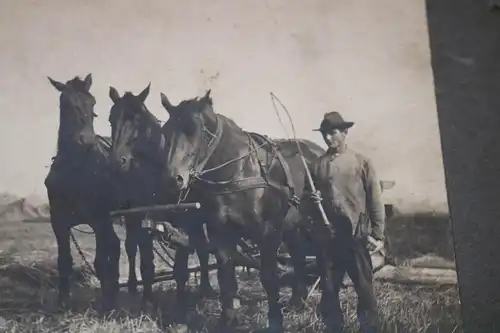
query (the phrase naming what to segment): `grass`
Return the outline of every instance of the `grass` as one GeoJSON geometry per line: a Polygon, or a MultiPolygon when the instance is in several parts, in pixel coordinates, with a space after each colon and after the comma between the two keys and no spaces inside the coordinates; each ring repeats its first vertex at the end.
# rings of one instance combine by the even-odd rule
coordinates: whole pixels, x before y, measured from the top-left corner
{"type": "Polygon", "coordinates": [[[387,248],[390,255],[398,264],[408,260],[431,254],[450,262],[454,262],[454,257],[453,240],[451,232],[449,216],[445,214],[429,213],[423,213],[411,215],[402,215],[397,213],[386,223],[386,236],[388,240],[388,244],[387,248]]]}
{"type": "MultiPolygon", "coordinates": [[[[49,224],[27,224],[3,222],[0,227],[0,332],[124,332],[165,332],[175,305],[174,297],[175,283],[165,283],[157,285],[156,294],[159,301],[158,309],[141,309],[138,295],[130,295],[124,289],[119,296],[120,309],[110,317],[103,318],[95,310],[99,301],[98,283],[81,267],[82,263],[77,253],[73,251],[76,267],[76,273],[73,281],[72,310],[66,313],[58,312],[56,306],[56,291],[54,287],[57,283],[56,256],[56,244],[49,224]]],[[[376,292],[385,332],[419,332],[461,332],[458,293],[456,287],[423,287],[376,283],[376,292]]],[[[416,235],[415,230],[423,231],[423,217],[399,218],[399,225],[388,225],[388,233],[392,240],[390,250],[393,257],[399,262],[412,259],[415,255],[410,246],[418,249],[419,254],[433,253],[440,256],[446,254],[440,234],[427,232],[416,235]],[[400,239],[410,233],[411,242],[400,239]]],[[[241,307],[238,312],[242,322],[248,327],[244,332],[265,326],[267,306],[264,293],[256,274],[239,273],[239,279],[241,307]]],[[[215,327],[220,310],[219,302],[215,299],[200,301],[196,296],[196,281],[190,281],[190,327],[192,332],[216,332],[215,327]]],[[[321,332],[322,324],[315,311],[320,295],[316,293],[310,298],[305,311],[285,313],[286,330],[290,332],[321,332]]],[[[341,292],[342,304],[350,332],[356,332],[356,319],[355,315],[356,295],[350,287],[341,292]]],[[[93,236],[75,232],[76,237],[92,263],[95,244],[93,236]]],[[[126,279],[128,267],[124,249],[121,260],[122,281],[126,279]]],[[[282,288],[282,297],[285,304],[291,294],[288,288],[282,288]]],[[[440,231],[437,218],[433,229],[440,231]]],[[[124,234],[118,227],[120,239],[124,240],[124,234]]]]}

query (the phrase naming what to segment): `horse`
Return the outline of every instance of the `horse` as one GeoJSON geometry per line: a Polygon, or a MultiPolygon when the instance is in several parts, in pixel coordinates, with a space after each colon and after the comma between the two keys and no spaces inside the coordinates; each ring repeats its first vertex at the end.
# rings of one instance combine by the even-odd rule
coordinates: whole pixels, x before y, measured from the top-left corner
{"type": "MultiPolygon", "coordinates": [[[[115,169],[120,173],[125,181],[125,189],[124,194],[128,201],[136,205],[146,206],[150,205],[172,203],[177,202],[159,184],[162,168],[164,138],[160,122],[146,107],[144,103],[150,91],[150,84],[141,93],[135,96],[130,92],[125,92],[122,98],[114,87],[110,87],[109,95],[113,103],[109,116],[112,131],[112,157],[115,169]],[[134,144],[133,150],[129,149],[129,138],[133,138],[134,144]]],[[[166,213],[152,214],[158,217],[167,218],[187,231],[189,242],[193,245],[200,262],[200,289],[202,297],[214,295],[214,291],[210,284],[208,263],[209,255],[206,239],[201,219],[196,212],[184,212],[182,217],[166,213]]],[[[147,230],[138,226],[134,233],[141,243],[145,245],[145,256],[141,255],[141,270],[144,284],[143,301],[155,303],[152,290],[155,269],[153,260],[152,239],[147,230]]],[[[174,272],[179,299],[185,300],[185,286],[189,277],[188,268],[189,250],[180,246],[176,251],[174,262],[174,272]]]]}
{"type": "MultiPolygon", "coordinates": [[[[283,316],[279,302],[280,283],[277,268],[277,251],[283,241],[295,259],[294,265],[296,280],[301,280],[304,251],[302,247],[300,228],[286,223],[298,220],[303,222],[304,218],[286,219],[295,205],[293,214],[301,216],[297,208],[305,180],[301,157],[296,146],[293,153],[288,154],[263,136],[259,140],[241,128],[231,119],[214,111],[209,89],[204,96],[182,101],[176,106],[172,105],[165,94],[161,94],[162,104],[170,116],[162,128],[165,137],[164,150],[165,157],[162,178],[164,186],[177,194],[189,193],[201,203],[206,222],[209,241],[215,248],[215,254],[219,266],[218,273],[222,311],[219,320],[220,330],[231,330],[238,325],[233,301],[238,289],[234,267],[237,243],[240,238],[251,240],[260,250],[260,280],[267,294],[268,306],[268,331],[283,332],[283,316]]],[[[309,149],[309,160],[316,159],[322,149],[309,149]]],[[[305,148],[310,146],[303,141],[305,148]]]]}
{"type": "Polygon", "coordinates": [[[57,241],[59,282],[58,289],[58,304],[63,308],[68,308],[70,299],[70,278],[73,273],[73,261],[70,244],[71,228],[78,225],[87,224],[94,230],[96,241],[96,254],[94,262],[95,273],[100,281],[103,300],[103,309],[106,311],[114,307],[118,291],[120,247],[120,241],[114,230],[109,215],[110,211],[117,208],[119,204],[115,191],[116,187],[109,165],[111,146],[110,139],[95,134],[93,124],[96,114],[93,109],[96,101],[90,90],[93,75],[89,74],[82,81],[78,76],[63,84],[48,77],[49,81],[60,93],[60,119],[57,143],[57,151],[44,182],[48,196],[52,228],[57,241]]]}

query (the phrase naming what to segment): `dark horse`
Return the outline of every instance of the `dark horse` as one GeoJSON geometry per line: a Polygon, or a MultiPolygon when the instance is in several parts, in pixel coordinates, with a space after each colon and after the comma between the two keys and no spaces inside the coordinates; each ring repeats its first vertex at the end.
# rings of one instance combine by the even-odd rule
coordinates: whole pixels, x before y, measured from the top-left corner
{"type": "MultiPolygon", "coordinates": [[[[149,176],[150,180],[138,178],[139,182],[153,191],[162,192],[165,196],[165,187],[160,178],[163,168],[164,160],[168,157],[165,149],[166,145],[164,130],[159,124],[157,120],[147,109],[144,104],[145,96],[149,90],[149,85],[138,97],[126,92],[121,98],[115,88],[110,88],[110,98],[115,102],[110,115],[110,119],[113,135],[114,158],[129,173],[134,165],[137,170],[134,172],[142,172],[143,177],[149,176]]],[[[287,220],[284,230],[292,255],[297,272],[296,276],[300,278],[300,270],[304,255],[300,231],[296,226],[303,219],[293,205],[288,211],[287,220]]],[[[185,283],[187,279],[187,272],[186,259],[176,258],[175,267],[178,300],[181,306],[185,298],[185,283]]],[[[298,149],[296,143],[292,140],[280,140],[275,143],[284,159],[291,161],[293,166],[297,166],[298,149]]],[[[324,151],[321,147],[307,140],[298,140],[308,161],[321,155],[324,151]]],[[[182,226],[191,230],[190,238],[204,245],[204,235],[199,232],[192,232],[196,227],[200,227],[203,219],[199,219],[190,225],[188,219],[182,219],[182,226]]],[[[298,278],[294,287],[294,304],[305,297],[305,286],[300,284],[304,279],[298,278]]],[[[304,171],[301,167],[293,169],[295,182],[299,191],[303,188],[304,171]]],[[[256,133],[249,133],[252,138],[261,145],[274,145],[271,141],[256,133]]],[[[187,193],[187,200],[195,200],[197,196],[187,193]]],[[[160,200],[174,201],[177,197],[167,199],[163,198],[160,200]]],[[[177,255],[185,255],[178,251],[177,255]]],[[[132,177],[126,176],[131,182],[132,177]]],[[[204,260],[200,259],[202,265],[204,260]]],[[[205,244],[202,249],[206,249],[205,244]]]]}
{"type": "MultiPolygon", "coordinates": [[[[237,324],[233,302],[238,288],[234,268],[237,243],[240,238],[248,239],[258,246],[260,253],[260,279],[267,294],[269,331],[283,331],[283,317],[279,300],[280,284],[277,269],[277,251],[283,240],[290,252],[294,265],[298,294],[305,294],[305,286],[297,281],[303,281],[304,243],[300,229],[301,217],[297,209],[297,199],[301,196],[304,185],[304,168],[296,145],[274,142],[262,136],[245,132],[230,119],[214,112],[209,90],[203,97],[184,101],[174,107],[162,93],[162,103],[171,116],[162,129],[165,136],[165,155],[163,179],[166,189],[176,189],[177,194],[189,191],[202,205],[210,242],[215,248],[215,254],[219,265],[218,278],[220,288],[222,311],[219,323],[221,328],[230,330],[237,324]]],[[[320,155],[323,149],[302,139],[301,143],[310,161],[320,155]]]]}
{"type": "MultiPolygon", "coordinates": [[[[128,91],[121,97],[115,88],[111,87],[109,95],[114,104],[111,109],[109,119],[112,130],[112,155],[115,167],[122,176],[125,189],[123,193],[127,201],[134,206],[145,206],[157,204],[175,203],[177,198],[168,195],[160,183],[163,166],[164,155],[163,151],[165,142],[160,122],[153,114],[148,111],[144,103],[149,93],[150,84],[139,95],[135,96],[128,91]]],[[[210,284],[208,267],[209,255],[206,239],[200,217],[195,213],[185,212],[182,217],[165,214],[154,215],[159,218],[166,218],[175,224],[182,221],[181,227],[188,233],[190,242],[195,249],[200,262],[201,270],[200,289],[204,297],[213,294],[213,290],[210,284]]],[[[135,237],[144,248],[144,256],[141,249],[141,271],[144,283],[143,300],[148,301],[153,301],[152,287],[154,275],[154,269],[152,239],[147,230],[136,225],[128,226],[128,230],[134,228],[135,237]]],[[[174,273],[181,299],[185,300],[185,285],[189,277],[187,269],[189,254],[188,249],[180,247],[176,250],[174,269],[174,273]]],[[[130,243],[127,247],[128,258],[135,257],[135,244],[130,243]]]]}
{"type": "Polygon", "coordinates": [[[58,252],[59,290],[58,298],[60,306],[67,307],[70,299],[70,286],[69,279],[73,272],[73,259],[71,255],[70,239],[71,227],[87,223],[94,231],[96,239],[96,254],[94,264],[95,272],[101,284],[104,310],[113,308],[118,290],[120,247],[120,241],[115,232],[109,216],[110,211],[117,208],[118,204],[115,193],[115,184],[109,168],[110,140],[95,134],[93,124],[96,115],[94,111],[95,99],[89,91],[93,78],[88,74],[83,81],[78,76],[64,84],[49,78],[50,83],[60,92],[60,121],[58,135],[57,152],[45,181],[50,206],[51,224],[57,241],[58,252]]]}

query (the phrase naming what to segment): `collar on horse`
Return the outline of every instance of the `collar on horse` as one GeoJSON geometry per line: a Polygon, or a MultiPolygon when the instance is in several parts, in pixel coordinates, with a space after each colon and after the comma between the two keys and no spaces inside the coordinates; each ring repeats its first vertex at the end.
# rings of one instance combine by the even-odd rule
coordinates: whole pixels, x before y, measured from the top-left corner
{"type": "MultiPolygon", "coordinates": [[[[212,186],[211,195],[217,195],[228,194],[258,188],[268,187],[270,186],[278,190],[288,194],[289,200],[292,204],[297,204],[297,199],[294,194],[294,186],[289,167],[287,162],[271,140],[263,136],[259,135],[262,139],[263,143],[257,145],[250,133],[246,133],[249,139],[249,145],[252,149],[247,153],[234,159],[225,162],[220,165],[209,169],[204,168],[219,145],[223,134],[223,119],[218,115],[216,115],[216,129],[215,133],[210,132],[203,122],[203,131],[212,137],[208,144],[207,152],[202,160],[198,163],[195,162],[190,171],[190,182],[186,193],[182,196],[185,198],[193,180],[199,181],[212,186]],[[278,159],[285,173],[287,181],[286,185],[277,184],[268,179],[261,160],[258,156],[256,156],[261,172],[260,176],[249,177],[240,179],[231,179],[223,181],[211,181],[200,177],[207,173],[221,168],[227,165],[247,157],[256,151],[266,145],[270,145],[278,159]]],[[[197,154],[199,158],[201,147],[197,154]]]]}

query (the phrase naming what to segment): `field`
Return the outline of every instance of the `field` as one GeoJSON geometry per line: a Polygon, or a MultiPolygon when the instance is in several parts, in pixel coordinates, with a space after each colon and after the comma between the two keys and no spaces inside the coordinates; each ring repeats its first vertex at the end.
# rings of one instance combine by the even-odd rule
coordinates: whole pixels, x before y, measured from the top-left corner
{"type": "MultiPolygon", "coordinates": [[[[169,314],[174,306],[173,297],[176,283],[165,283],[157,286],[157,293],[160,303],[159,309],[141,311],[137,296],[129,295],[124,288],[120,295],[120,309],[111,317],[101,318],[95,310],[99,295],[98,285],[81,266],[82,261],[74,248],[73,254],[77,271],[74,281],[72,310],[69,314],[56,312],[55,302],[56,294],[53,286],[57,284],[56,257],[56,245],[49,223],[24,223],[4,219],[0,224],[0,332],[159,332],[168,328],[169,314]]],[[[376,282],[376,289],[385,332],[461,332],[458,293],[455,286],[427,286],[405,285],[376,282]]],[[[452,262],[453,254],[446,216],[395,216],[386,229],[391,244],[389,248],[392,259],[398,264],[407,265],[413,259],[425,255],[428,261],[433,256],[452,262]]],[[[265,326],[266,302],[257,273],[241,273],[239,275],[241,307],[239,313],[247,328],[241,331],[246,332],[265,326]]],[[[220,309],[217,299],[196,302],[196,281],[191,279],[193,309],[190,313],[191,332],[213,332],[220,309]]],[[[316,315],[315,308],[320,295],[316,293],[309,299],[308,310],[299,313],[287,312],[285,316],[287,332],[320,332],[322,324],[316,315]]],[[[342,293],[343,306],[350,331],[356,332],[355,304],[356,296],[352,289],[348,286],[342,293]]],[[[74,231],[78,241],[92,264],[95,243],[93,236],[74,231]]],[[[128,267],[125,252],[122,244],[121,269],[121,280],[126,281],[128,267]]],[[[290,295],[288,288],[282,288],[282,296],[285,301],[290,295]]],[[[120,238],[124,241],[124,231],[116,226],[120,238]]],[[[217,288],[215,277],[211,284],[217,288]]]]}

